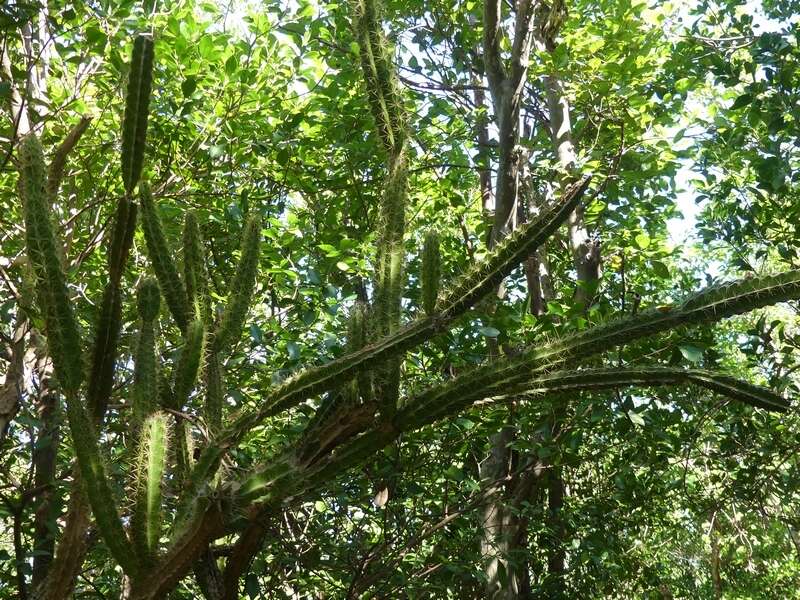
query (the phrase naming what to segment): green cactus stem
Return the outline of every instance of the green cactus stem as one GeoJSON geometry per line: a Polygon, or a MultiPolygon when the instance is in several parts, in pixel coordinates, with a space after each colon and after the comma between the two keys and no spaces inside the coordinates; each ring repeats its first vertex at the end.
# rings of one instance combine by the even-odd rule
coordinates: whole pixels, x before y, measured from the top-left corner
{"type": "Polygon", "coordinates": [[[20,174],[20,187],[22,194],[27,250],[36,278],[36,287],[39,307],[44,316],[46,334],[55,372],[65,394],[76,395],[80,388],[83,378],[83,366],[81,340],[78,324],[73,312],[51,219],[49,202],[46,193],[46,169],[41,145],[35,134],[30,134],[21,141],[19,152],[20,174]]]}
{"type": "Polygon", "coordinates": [[[122,178],[127,196],[132,193],[141,175],[143,164],[152,80],[152,68],[154,56],[154,46],[152,38],[145,35],[138,35],[134,41],[126,99],[121,154],[122,178]]]}
{"type": "Polygon", "coordinates": [[[211,315],[205,253],[202,242],[198,220],[194,211],[188,211],[185,216],[183,234],[184,276],[188,304],[201,314],[206,327],[210,327],[211,315]]]}
{"type": "Polygon", "coordinates": [[[149,416],[142,426],[135,474],[136,502],[132,524],[133,537],[138,555],[144,564],[152,563],[156,557],[161,530],[161,503],[163,479],[166,465],[168,444],[168,419],[164,413],[158,412],[149,416]]]}
{"type": "Polygon", "coordinates": [[[205,331],[203,323],[200,319],[195,319],[188,327],[180,357],[175,369],[174,382],[174,396],[175,406],[169,407],[179,411],[188,399],[196,384],[203,354],[205,345],[205,331]]]}
{"type": "Polygon", "coordinates": [[[423,245],[421,275],[422,299],[423,308],[426,314],[430,316],[435,314],[441,276],[441,263],[439,243],[439,235],[434,231],[428,231],[425,236],[423,245]]]}
{"type": "Polygon", "coordinates": [[[157,282],[151,278],[147,278],[140,283],[138,291],[137,304],[140,320],[140,327],[135,354],[134,375],[133,409],[134,423],[139,427],[156,410],[158,403],[157,364],[155,346],[155,321],[158,315],[160,306],[160,294],[157,282]]]}
{"type": "Polygon", "coordinates": [[[252,215],[247,219],[241,239],[240,260],[229,293],[229,297],[220,324],[214,334],[214,347],[216,352],[220,352],[232,346],[239,340],[254,290],[260,252],[261,220],[257,215],[252,215]]]}
{"type": "Polygon", "coordinates": [[[188,303],[186,290],[176,267],[171,250],[166,240],[162,224],[149,188],[146,184],[142,183],[139,187],[140,192],[141,218],[149,257],[164,298],[176,324],[181,331],[185,332],[189,322],[190,308],[188,303]]]}

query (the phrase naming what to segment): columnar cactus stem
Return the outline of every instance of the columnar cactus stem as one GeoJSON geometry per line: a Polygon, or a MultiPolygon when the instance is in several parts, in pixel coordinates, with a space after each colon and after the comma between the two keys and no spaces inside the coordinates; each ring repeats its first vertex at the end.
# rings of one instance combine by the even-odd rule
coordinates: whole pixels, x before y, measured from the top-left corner
{"type": "Polygon", "coordinates": [[[169,407],[179,411],[188,399],[196,383],[205,346],[205,332],[203,323],[200,319],[196,319],[188,326],[182,351],[175,370],[174,393],[175,406],[169,407]]]}
{"type": "MultiPolygon", "coordinates": [[[[387,153],[387,172],[381,204],[380,227],[376,256],[375,309],[373,314],[375,331],[378,336],[388,335],[399,327],[404,277],[404,254],[403,239],[405,228],[405,208],[408,183],[406,145],[406,117],[388,44],[382,29],[375,0],[354,0],[354,28],[359,45],[364,80],[378,135],[387,153]]],[[[381,415],[386,419],[391,419],[395,412],[399,395],[400,365],[397,357],[391,357],[379,371],[381,415]]]]}
{"type": "Polygon", "coordinates": [[[421,280],[422,294],[422,302],[425,313],[430,316],[435,314],[437,300],[441,276],[441,262],[439,244],[439,235],[434,231],[428,231],[425,236],[422,255],[421,280]]]}
{"type": "Polygon", "coordinates": [[[152,563],[156,557],[161,529],[161,492],[166,463],[168,442],[167,437],[168,423],[166,414],[158,412],[149,416],[142,427],[135,475],[136,503],[132,524],[133,537],[140,560],[145,564],[152,563]]]}
{"type": "Polygon", "coordinates": [[[189,322],[190,308],[185,287],[180,277],[164,234],[163,227],[150,191],[149,186],[143,184],[139,186],[142,222],[149,257],[156,275],[160,288],[176,324],[181,331],[185,332],[189,322]]]}
{"type": "Polygon", "coordinates": [[[50,215],[50,205],[46,193],[46,171],[43,153],[40,142],[34,134],[30,134],[21,141],[19,152],[20,170],[20,187],[22,194],[28,254],[36,277],[36,288],[40,308],[44,314],[46,334],[55,372],[65,394],[76,396],[83,380],[83,364],[80,332],[73,312],[59,255],[50,215]]]}
{"type": "Polygon", "coordinates": [[[240,338],[243,326],[254,290],[260,253],[261,221],[258,216],[254,215],[249,217],[245,225],[241,241],[241,255],[237,270],[230,288],[228,301],[220,323],[213,337],[215,352],[221,352],[235,344],[240,338]]]}
{"type": "Polygon", "coordinates": [[[25,218],[27,250],[37,277],[37,294],[44,317],[49,349],[56,374],[66,398],[68,422],[87,496],[102,536],[113,556],[130,576],[137,576],[139,564],[126,537],[101,457],[94,426],[85,408],[78,399],[83,375],[82,352],[80,335],[67,290],[65,277],[58,254],[56,240],[50,219],[50,209],[45,190],[46,174],[41,146],[37,138],[31,134],[23,140],[20,150],[21,186],[25,218]]]}
{"type": "Polygon", "coordinates": [[[207,327],[210,327],[211,314],[210,309],[205,252],[203,246],[197,217],[194,211],[188,211],[185,216],[183,233],[184,279],[189,306],[198,311],[207,327]]]}
{"type": "Polygon", "coordinates": [[[154,329],[160,306],[160,295],[157,283],[154,279],[149,278],[142,281],[139,285],[137,303],[140,320],[140,328],[135,355],[134,374],[133,415],[135,424],[140,427],[147,417],[155,411],[159,403],[158,398],[157,369],[155,346],[154,329]]]}
{"type": "Polygon", "coordinates": [[[125,113],[123,123],[123,138],[121,152],[122,177],[127,196],[132,193],[140,177],[143,165],[152,78],[152,68],[154,56],[153,40],[147,35],[138,35],[134,42],[127,92],[125,113]]]}

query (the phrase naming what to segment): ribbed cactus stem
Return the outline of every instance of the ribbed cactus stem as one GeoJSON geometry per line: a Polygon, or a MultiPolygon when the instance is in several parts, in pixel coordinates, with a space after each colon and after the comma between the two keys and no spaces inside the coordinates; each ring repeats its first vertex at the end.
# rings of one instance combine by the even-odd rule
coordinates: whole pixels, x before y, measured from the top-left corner
{"type": "MultiPolygon", "coordinates": [[[[368,342],[369,336],[369,313],[366,304],[360,301],[355,303],[348,322],[347,343],[346,349],[348,353],[356,352],[363,348],[368,342]]],[[[355,379],[355,385],[354,389],[355,393],[365,399],[372,399],[373,395],[373,372],[364,370],[358,373],[358,375],[355,379]]]]}
{"type": "Polygon", "coordinates": [[[142,183],[140,187],[141,218],[149,257],[164,298],[176,324],[183,333],[186,329],[189,321],[190,309],[185,288],[173,259],[173,255],[166,240],[162,224],[149,188],[146,184],[142,183]]]}
{"type": "Polygon", "coordinates": [[[213,341],[206,344],[206,352],[204,361],[204,376],[206,392],[205,411],[206,422],[211,432],[215,433],[220,430],[222,423],[223,402],[224,398],[222,367],[220,363],[219,355],[213,351],[213,341]]]}
{"type": "Polygon", "coordinates": [[[193,466],[193,460],[194,446],[190,428],[187,425],[185,420],[181,418],[176,418],[173,424],[175,453],[175,466],[181,486],[187,480],[193,466]]]}
{"type": "Polygon", "coordinates": [[[95,428],[86,411],[74,394],[66,394],[66,403],[68,422],[86,495],[97,523],[98,529],[111,554],[128,575],[135,578],[139,572],[139,562],[125,533],[119,513],[117,509],[119,502],[114,496],[97,441],[95,428]]]}
{"type": "Polygon", "coordinates": [[[396,153],[405,143],[405,116],[389,46],[382,29],[376,0],[355,0],[353,4],[354,16],[354,28],[360,51],[360,57],[370,105],[379,135],[388,153],[396,153]]]}
{"type": "Polygon", "coordinates": [[[37,278],[37,295],[44,318],[49,350],[57,377],[66,397],[67,415],[80,470],[87,492],[87,496],[102,536],[112,554],[126,572],[133,576],[138,574],[138,564],[126,538],[101,458],[94,426],[78,395],[83,377],[82,352],[78,326],[72,310],[51,221],[45,188],[46,174],[42,149],[38,139],[32,134],[23,139],[20,147],[21,187],[25,220],[27,250],[37,278]]]}
{"type": "Polygon", "coordinates": [[[147,417],[155,411],[158,405],[157,367],[155,345],[155,321],[158,315],[160,306],[160,295],[158,285],[154,279],[148,278],[140,283],[137,296],[137,304],[140,320],[140,329],[135,353],[133,407],[134,422],[137,426],[141,426],[147,417]]]}
{"type": "Polygon", "coordinates": [[[141,561],[146,564],[151,563],[156,557],[161,530],[161,502],[163,481],[167,458],[168,442],[168,419],[164,413],[158,412],[148,416],[142,427],[135,475],[136,503],[132,525],[134,542],[141,561]]]}
{"type": "Polygon", "coordinates": [[[126,99],[125,113],[123,123],[123,135],[121,153],[122,176],[126,194],[131,195],[140,177],[143,165],[152,78],[152,68],[154,56],[153,40],[147,35],[138,35],[134,41],[126,99]]]}
{"type": "MultiPolygon", "coordinates": [[[[404,280],[404,254],[403,239],[405,228],[405,208],[408,182],[406,149],[405,112],[388,43],[382,29],[376,0],[355,0],[353,4],[355,36],[359,44],[360,55],[367,95],[379,138],[387,154],[387,171],[381,203],[380,222],[376,260],[375,298],[373,315],[376,334],[383,336],[391,333],[399,327],[401,302],[404,280]]],[[[395,411],[399,394],[399,360],[393,356],[378,371],[382,417],[391,419],[395,411]]]]}
{"type": "Polygon", "coordinates": [[[428,231],[425,236],[423,247],[421,273],[422,301],[423,307],[426,314],[431,315],[435,314],[441,275],[441,265],[439,235],[434,231],[428,231]]]}
{"type": "Polygon", "coordinates": [[[42,147],[35,134],[30,134],[22,140],[19,150],[20,176],[20,188],[22,193],[27,251],[37,280],[36,286],[40,309],[43,313],[49,349],[55,372],[65,394],[76,397],[83,379],[83,367],[81,341],[78,324],[73,312],[66,284],[66,279],[57,250],[58,246],[51,221],[50,207],[45,188],[47,177],[42,147]]]}
{"type": "Polygon", "coordinates": [[[175,369],[174,390],[175,405],[170,408],[178,410],[185,404],[196,384],[199,372],[205,345],[205,330],[202,320],[196,319],[188,327],[180,357],[175,369]]]}
{"type": "Polygon", "coordinates": [[[214,350],[220,352],[235,344],[240,338],[255,287],[260,252],[261,220],[257,215],[252,215],[247,219],[241,239],[240,258],[234,278],[231,284],[227,304],[220,323],[214,334],[214,350]]]}
{"type": "Polygon", "coordinates": [[[201,315],[208,328],[211,320],[210,304],[208,293],[208,287],[206,261],[197,215],[194,211],[188,211],[185,216],[183,234],[184,280],[189,306],[195,308],[201,315]]]}

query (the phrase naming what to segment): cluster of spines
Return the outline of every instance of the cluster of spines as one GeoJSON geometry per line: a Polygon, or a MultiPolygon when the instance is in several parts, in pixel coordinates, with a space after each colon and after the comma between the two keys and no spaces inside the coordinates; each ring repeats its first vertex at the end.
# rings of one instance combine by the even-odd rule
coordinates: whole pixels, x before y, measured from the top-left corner
{"type": "Polygon", "coordinates": [[[140,177],[143,165],[152,78],[152,69],[154,54],[153,40],[147,35],[138,35],[134,42],[126,99],[125,113],[123,123],[123,141],[121,151],[122,177],[127,196],[132,193],[140,177]]]}

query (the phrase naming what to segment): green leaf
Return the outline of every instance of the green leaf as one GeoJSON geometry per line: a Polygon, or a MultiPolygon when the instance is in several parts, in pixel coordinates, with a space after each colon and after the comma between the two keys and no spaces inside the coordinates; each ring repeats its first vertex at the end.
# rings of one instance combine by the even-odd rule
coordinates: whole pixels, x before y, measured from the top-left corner
{"type": "Polygon", "coordinates": [[[651,241],[649,236],[646,232],[641,232],[634,237],[634,242],[639,249],[644,250],[649,246],[651,241]]]}
{"type": "Polygon", "coordinates": [[[695,346],[687,344],[683,344],[679,346],[679,350],[685,359],[693,363],[698,363],[702,361],[703,355],[703,350],[695,346]]]}
{"type": "Polygon", "coordinates": [[[641,427],[645,426],[645,422],[642,416],[638,413],[633,410],[627,410],[627,414],[632,423],[636,425],[641,427]]]}
{"type": "Polygon", "coordinates": [[[260,596],[260,587],[258,582],[258,578],[255,572],[250,572],[247,576],[245,580],[245,590],[250,600],[254,600],[260,596]]]}
{"type": "Polygon", "coordinates": [[[500,331],[493,327],[481,327],[477,330],[486,337],[492,338],[496,338],[500,335],[500,331]]]}
{"type": "Polygon", "coordinates": [[[652,266],[654,271],[657,276],[663,279],[670,279],[670,272],[667,266],[663,262],[659,261],[652,261],[652,266]]]}
{"type": "Polygon", "coordinates": [[[731,110],[736,110],[748,105],[752,102],[753,98],[751,94],[747,93],[739,96],[734,102],[731,107],[731,110]]]}
{"type": "Polygon", "coordinates": [[[185,79],[181,84],[181,89],[183,94],[186,98],[190,97],[197,87],[197,81],[195,77],[190,76],[185,79]]]}

